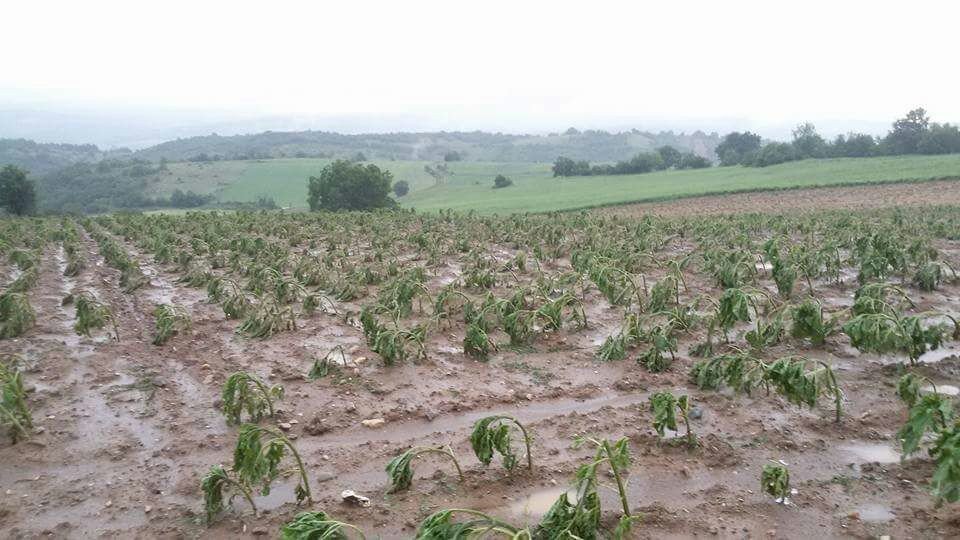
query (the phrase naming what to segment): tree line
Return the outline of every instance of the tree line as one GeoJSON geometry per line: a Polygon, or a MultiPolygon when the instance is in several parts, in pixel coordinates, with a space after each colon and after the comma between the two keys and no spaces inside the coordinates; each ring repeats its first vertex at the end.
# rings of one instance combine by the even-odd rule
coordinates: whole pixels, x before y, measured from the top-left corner
{"type": "Polygon", "coordinates": [[[791,161],[814,158],[863,157],[921,154],[926,155],[960,153],[960,130],[955,124],[931,122],[927,113],[922,107],[908,112],[904,117],[896,120],[887,134],[881,138],[863,133],[853,133],[839,135],[830,142],[820,135],[812,123],[799,124],[792,132],[792,140],[788,142],[771,142],[763,144],[760,136],[750,132],[732,132],[723,137],[716,151],[721,166],[740,165],[762,167],[791,161]]]}
{"type": "Polygon", "coordinates": [[[638,174],[670,169],[694,169],[710,167],[712,164],[710,160],[690,152],[682,152],[668,145],[659,148],[652,152],[643,152],[626,161],[619,161],[614,164],[591,164],[585,160],[576,161],[567,157],[561,156],[556,159],[552,167],[553,177],[615,175],[638,174]]]}

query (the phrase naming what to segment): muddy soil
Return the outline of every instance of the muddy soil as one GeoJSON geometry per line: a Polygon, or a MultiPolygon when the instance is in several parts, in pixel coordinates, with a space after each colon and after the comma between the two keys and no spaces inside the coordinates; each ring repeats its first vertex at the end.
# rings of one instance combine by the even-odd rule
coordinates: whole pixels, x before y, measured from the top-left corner
{"type": "Polygon", "coordinates": [[[611,207],[595,210],[600,213],[612,215],[637,216],[647,214],[666,216],[708,215],[755,212],[780,214],[784,213],[823,210],[861,210],[887,208],[892,206],[913,207],[929,205],[960,205],[960,180],[943,180],[911,183],[899,183],[843,187],[802,189],[696,197],[664,202],[644,203],[611,207]]]}
{"type": "MultiPolygon", "coordinates": [[[[589,328],[540,335],[528,349],[504,346],[484,363],[462,354],[463,325],[430,336],[426,360],[387,368],[366,345],[360,330],[341,316],[321,313],[299,321],[299,329],[264,340],[242,339],[217,305],[208,304],[204,291],[175,284],[180,275],[127,244],[150,279],[150,285],[126,295],[118,286],[119,272],[106,266],[93,241],[86,237],[90,266],[75,278],[64,278],[61,247],[49,247],[42,258],[40,282],[30,292],[38,324],[22,338],[0,341],[0,352],[24,356],[37,432],[16,446],[0,440],[0,535],[9,538],[271,538],[302,508],[294,505],[293,479],[281,480],[269,496],[256,498],[264,514],[256,518],[240,497],[212,527],[204,525],[200,477],[214,464],[230,464],[236,433],[218,410],[222,382],[235,370],[248,370],[287,388],[276,419],[262,421],[283,426],[305,458],[317,508],[364,529],[371,538],[411,538],[419,521],[435,510],[451,507],[480,509],[517,524],[534,524],[593,453],[572,443],[577,434],[629,439],[634,459],[628,473],[629,505],[644,518],[633,534],[638,538],[722,537],[727,538],[943,538],[960,536],[960,516],[955,505],[936,508],[926,486],[933,466],[922,454],[901,463],[895,434],[907,415],[894,396],[892,364],[901,359],[858,354],[841,335],[821,349],[792,343],[779,346],[768,355],[804,354],[834,364],[846,394],[844,418],[835,424],[829,406],[803,410],[775,396],[699,391],[689,383],[690,347],[703,339],[702,331],[682,340],[671,371],[652,375],[632,360],[601,363],[593,355],[604,338],[620,329],[621,309],[611,307],[594,288],[587,296],[589,328]],[[495,412],[515,415],[533,431],[534,469],[507,474],[496,461],[487,469],[471,453],[468,440],[473,421],[495,412]],[[659,440],[652,428],[648,400],[652,392],[668,389],[690,395],[697,409],[692,426],[702,445],[693,451],[673,440],[659,440]],[[465,480],[460,482],[449,464],[431,457],[417,461],[411,490],[387,495],[386,461],[412,445],[452,444],[464,468],[465,480]],[[112,307],[122,324],[119,344],[102,331],[80,339],[72,331],[73,309],[60,300],[75,289],[87,289],[112,307]],[[155,302],[170,300],[191,310],[193,328],[160,347],[151,344],[155,302]],[[759,472],[770,459],[788,463],[796,491],[783,506],[759,491],[759,472]],[[346,349],[347,365],[314,382],[305,378],[313,360],[339,344],[346,349]],[[339,495],[347,488],[373,500],[367,509],[343,503],[339,495]],[[382,418],[380,427],[366,427],[361,421],[382,418]]],[[[923,358],[925,373],[939,385],[960,385],[960,364],[956,342],[923,358]]],[[[957,311],[960,288],[953,286],[934,293],[911,292],[928,306],[957,311]]],[[[854,287],[817,284],[820,296],[849,303],[854,287]]],[[[691,275],[690,289],[717,295],[721,292],[703,275],[691,275]]],[[[615,494],[604,492],[605,521],[614,523],[619,506],[615,494]]],[[[740,200],[804,198],[800,191],[736,197],[740,200]]],[[[873,189],[916,191],[935,189],[935,182],[873,189]]],[[[450,277],[440,273],[430,278],[433,290],[450,277]]],[[[855,194],[855,187],[830,191],[855,194]]]]}

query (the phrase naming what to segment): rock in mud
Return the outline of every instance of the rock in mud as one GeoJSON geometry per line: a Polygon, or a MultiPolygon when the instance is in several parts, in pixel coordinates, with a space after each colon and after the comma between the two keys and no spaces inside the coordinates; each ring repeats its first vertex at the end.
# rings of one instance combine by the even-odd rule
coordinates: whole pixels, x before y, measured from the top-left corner
{"type": "Polygon", "coordinates": [[[382,418],[374,418],[372,419],[368,419],[361,421],[361,425],[368,428],[378,428],[385,424],[386,421],[382,418]]]}
{"type": "Polygon", "coordinates": [[[365,508],[370,507],[371,503],[369,498],[357,494],[352,490],[346,490],[341,493],[341,497],[343,502],[356,505],[365,508]]]}

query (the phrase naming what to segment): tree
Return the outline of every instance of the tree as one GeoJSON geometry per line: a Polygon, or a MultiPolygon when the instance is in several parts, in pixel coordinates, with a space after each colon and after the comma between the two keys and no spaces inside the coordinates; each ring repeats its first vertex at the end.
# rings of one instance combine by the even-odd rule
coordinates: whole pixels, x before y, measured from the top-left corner
{"type": "Polygon", "coordinates": [[[676,149],[668,145],[667,146],[663,146],[657,149],[663,161],[663,166],[668,169],[674,167],[678,167],[681,160],[681,153],[676,149]]]}
{"type": "Polygon", "coordinates": [[[17,215],[32,214],[36,206],[36,192],[34,182],[27,178],[27,172],[12,165],[6,165],[0,172],[0,206],[6,208],[8,212],[17,215]]]}
{"type": "Polygon", "coordinates": [[[814,158],[821,158],[825,156],[826,150],[826,141],[817,133],[814,124],[807,122],[797,126],[792,132],[793,138],[792,145],[797,159],[814,158]]]}
{"type": "Polygon", "coordinates": [[[711,167],[712,163],[708,159],[690,152],[682,153],[676,168],[681,169],[695,169],[711,167]]]}
{"type": "Polygon", "coordinates": [[[409,184],[406,180],[402,180],[397,182],[393,185],[393,190],[394,194],[398,197],[402,197],[406,195],[409,191],[409,184]]]}
{"type": "Polygon", "coordinates": [[[444,162],[450,162],[461,161],[462,157],[460,153],[456,151],[449,151],[444,154],[444,162]]]}
{"type": "Polygon", "coordinates": [[[876,138],[868,134],[858,133],[850,133],[845,137],[839,134],[827,150],[832,157],[867,157],[875,155],[878,151],[876,138]]]}
{"type": "Polygon", "coordinates": [[[795,147],[790,144],[774,142],[764,146],[756,156],[751,164],[758,167],[764,167],[778,164],[797,159],[795,147]]]}
{"type": "Polygon", "coordinates": [[[494,180],[494,189],[500,188],[510,187],[513,183],[510,179],[506,177],[499,173],[494,180]]]}
{"type": "Polygon", "coordinates": [[[342,160],[337,160],[323,168],[319,177],[310,176],[308,184],[308,202],[311,210],[363,210],[390,207],[396,204],[388,195],[390,191],[393,177],[389,171],[380,169],[372,164],[364,165],[342,160]]]}
{"type": "Polygon", "coordinates": [[[755,155],[759,150],[761,145],[761,140],[760,136],[749,132],[731,132],[725,136],[716,148],[716,153],[720,159],[720,165],[725,166],[750,163],[755,155]]]}
{"type": "Polygon", "coordinates": [[[905,117],[895,121],[892,129],[885,138],[888,153],[896,155],[918,153],[920,142],[929,127],[929,119],[924,108],[918,108],[908,112],[905,117]]]}
{"type": "Polygon", "coordinates": [[[630,160],[628,173],[645,173],[665,168],[664,161],[659,153],[639,153],[630,160]]]}
{"type": "Polygon", "coordinates": [[[576,163],[571,159],[560,155],[555,161],[552,168],[554,178],[555,177],[561,177],[572,176],[576,167],[576,163]]]}
{"type": "Polygon", "coordinates": [[[942,124],[932,123],[930,127],[922,136],[918,144],[917,151],[922,154],[937,154],[960,153],[960,129],[956,126],[948,123],[942,124]]]}

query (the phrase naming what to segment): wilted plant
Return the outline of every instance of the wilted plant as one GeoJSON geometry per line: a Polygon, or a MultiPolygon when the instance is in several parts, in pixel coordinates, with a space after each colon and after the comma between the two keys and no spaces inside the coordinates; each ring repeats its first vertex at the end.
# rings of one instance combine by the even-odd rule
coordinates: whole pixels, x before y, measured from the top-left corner
{"type": "Polygon", "coordinates": [[[260,493],[267,496],[270,492],[270,486],[280,473],[279,466],[287,452],[293,457],[299,473],[299,481],[295,491],[297,503],[306,500],[309,506],[313,504],[306,471],[300,455],[291,441],[277,430],[244,423],[240,428],[236,447],[234,453],[234,462],[232,468],[240,482],[250,486],[261,485],[260,493]],[[266,440],[260,438],[265,436],[266,440]]]}
{"type": "Polygon", "coordinates": [[[346,540],[351,536],[348,531],[362,539],[366,538],[362,530],[351,524],[335,520],[322,511],[312,511],[297,514],[294,519],[281,527],[281,540],[346,540]]]}
{"type": "Polygon", "coordinates": [[[631,516],[622,475],[630,466],[629,442],[627,438],[623,438],[611,444],[608,440],[585,437],[578,437],[575,441],[575,446],[589,444],[597,448],[593,461],[578,468],[574,482],[575,494],[572,502],[568,492],[564,492],[550,508],[534,531],[534,538],[596,538],[600,530],[601,506],[598,491],[598,468],[605,463],[610,467],[610,471],[615,481],[623,512],[617,530],[622,534],[628,531],[635,518],[631,516]]]}
{"type": "Polygon", "coordinates": [[[905,304],[914,307],[913,303],[903,290],[893,285],[885,283],[868,283],[859,288],[855,293],[852,311],[854,316],[869,314],[878,314],[885,313],[891,315],[899,314],[899,305],[905,304]]]}
{"type": "Polygon", "coordinates": [[[823,345],[827,337],[836,332],[837,328],[836,318],[825,318],[822,304],[813,298],[809,298],[792,308],[791,313],[793,322],[791,330],[792,336],[796,338],[809,338],[814,345],[823,345]]]}
{"type": "Polygon", "coordinates": [[[35,314],[27,298],[26,294],[14,292],[4,292],[0,297],[0,339],[17,337],[21,335],[29,329],[35,322],[35,314]]]}
{"type": "Polygon", "coordinates": [[[498,348],[489,335],[482,327],[474,322],[470,322],[466,328],[466,333],[463,342],[464,353],[470,356],[484,360],[485,361],[491,351],[496,351],[498,348]]]}
{"type": "Polygon", "coordinates": [[[911,398],[915,402],[910,406],[908,419],[897,435],[902,444],[904,457],[917,451],[924,435],[928,432],[937,433],[948,428],[954,419],[953,405],[949,397],[935,391],[911,398]]]}
{"type": "Polygon", "coordinates": [[[112,323],[115,338],[119,343],[119,333],[117,323],[110,309],[96,300],[90,293],[84,291],[74,295],[74,299],[76,319],[74,326],[75,332],[79,335],[90,337],[90,329],[94,328],[98,329],[103,327],[108,321],[112,323]]]}
{"type": "Polygon", "coordinates": [[[447,509],[435,512],[421,522],[415,536],[415,540],[442,540],[480,538],[487,538],[497,536],[501,536],[511,540],[532,540],[533,538],[527,529],[520,529],[489,515],[479,511],[467,509],[447,509]],[[457,513],[470,517],[463,521],[453,521],[457,513]]]}
{"type": "Polygon", "coordinates": [[[650,343],[650,347],[646,353],[638,357],[637,362],[645,366],[650,372],[657,373],[667,370],[675,359],[675,354],[677,347],[677,341],[675,337],[671,335],[672,329],[658,325],[645,334],[644,339],[650,343]],[[664,352],[669,353],[669,360],[664,356],[664,352]]]}
{"type": "Polygon", "coordinates": [[[154,316],[156,320],[155,327],[155,332],[153,342],[154,345],[162,345],[173,336],[188,329],[191,325],[191,320],[188,314],[180,307],[168,304],[159,304],[154,311],[154,316]]]}
{"type": "Polygon", "coordinates": [[[942,323],[924,326],[923,322],[927,317],[942,316],[951,320],[954,327],[952,335],[956,339],[960,339],[960,325],[955,318],[947,314],[929,313],[901,317],[896,313],[891,315],[886,313],[867,313],[856,316],[846,323],[842,329],[850,337],[852,345],[861,351],[881,354],[893,352],[905,353],[914,364],[926,351],[939,348],[948,330],[942,323]]]}
{"type": "Polygon", "coordinates": [[[688,396],[684,395],[678,398],[669,392],[657,392],[650,397],[651,407],[654,417],[652,425],[662,439],[667,429],[678,432],[676,413],[679,412],[684,423],[686,431],[686,440],[688,447],[693,448],[697,445],[696,439],[692,432],[691,426],[689,421],[690,401],[688,396]]]}
{"type": "Polygon", "coordinates": [[[520,431],[523,437],[526,450],[528,469],[532,470],[532,455],[530,449],[531,439],[524,426],[514,417],[507,415],[496,415],[480,419],[474,425],[470,440],[472,448],[477,457],[485,466],[490,464],[495,451],[501,455],[504,468],[511,472],[515,467],[518,459],[511,448],[510,432],[511,424],[515,425],[520,431]]]}
{"type": "Polygon", "coordinates": [[[312,293],[306,293],[302,305],[303,310],[307,315],[312,314],[319,309],[323,311],[328,311],[334,314],[337,313],[336,307],[333,301],[325,295],[316,292],[312,293]]]}
{"type": "Polygon", "coordinates": [[[322,358],[315,359],[307,375],[310,380],[315,380],[326,376],[332,369],[336,369],[346,364],[346,355],[342,345],[338,345],[332,349],[322,358]]]}
{"type": "Polygon", "coordinates": [[[451,460],[455,466],[461,483],[464,477],[458,461],[451,447],[447,446],[429,447],[415,446],[401,453],[391,460],[386,466],[386,471],[391,484],[390,493],[404,490],[409,488],[412,482],[413,476],[413,471],[411,465],[412,460],[420,455],[433,453],[445,456],[451,460]]]}
{"type": "Polygon", "coordinates": [[[764,492],[775,498],[778,503],[784,503],[787,497],[790,493],[790,476],[787,467],[778,462],[771,462],[773,463],[764,465],[760,478],[761,488],[764,492]]]}
{"type": "Polygon", "coordinates": [[[26,392],[23,385],[21,372],[14,362],[0,362],[0,424],[7,426],[9,436],[14,443],[29,436],[29,430],[32,426],[32,417],[26,402],[26,392]]]}
{"type": "Polygon", "coordinates": [[[221,409],[226,417],[228,424],[240,424],[242,412],[246,411],[249,421],[258,422],[266,413],[272,418],[275,414],[273,404],[274,400],[282,400],[284,395],[284,388],[280,385],[269,386],[257,376],[243,371],[238,371],[230,376],[224,384],[221,397],[222,404],[221,409]]]}
{"type": "Polygon", "coordinates": [[[575,322],[581,328],[586,327],[587,323],[582,301],[568,292],[553,300],[547,300],[537,311],[537,315],[544,320],[544,328],[552,330],[561,330],[564,322],[563,314],[566,308],[571,311],[570,320],[575,322]]]}
{"type": "Polygon", "coordinates": [[[834,402],[835,416],[835,421],[839,423],[842,411],[843,394],[837,383],[836,377],[831,367],[823,361],[817,360],[813,361],[818,367],[808,370],[806,366],[810,360],[800,357],[785,357],[777,360],[766,369],[764,376],[764,380],[774,387],[783,396],[790,401],[798,405],[804,404],[812,408],[822,393],[831,393],[834,402]]]}
{"type": "MultiPolygon", "coordinates": [[[[201,481],[201,489],[204,495],[204,502],[206,522],[210,524],[224,509],[225,494],[231,489],[235,490],[241,494],[251,506],[255,515],[258,513],[256,505],[252,497],[252,491],[248,485],[235,478],[220,465],[214,465],[201,481]]],[[[227,499],[227,504],[231,504],[234,494],[227,499]]]]}
{"type": "Polygon", "coordinates": [[[789,401],[799,405],[815,406],[820,396],[826,393],[831,395],[834,401],[835,419],[839,422],[842,411],[843,392],[838,385],[835,374],[829,365],[819,360],[813,361],[800,357],[786,357],[769,364],[742,352],[741,353],[718,356],[706,361],[696,362],[691,371],[691,379],[702,389],[719,389],[723,386],[731,387],[738,393],[750,393],[753,388],[763,384],[769,391],[771,387],[789,401]],[[811,369],[806,368],[811,362],[818,366],[811,369]]]}
{"type": "Polygon", "coordinates": [[[944,502],[954,503],[960,501],[960,422],[955,421],[952,426],[941,430],[929,451],[930,456],[936,461],[936,467],[930,481],[933,494],[938,507],[944,502]]]}
{"type": "Polygon", "coordinates": [[[282,305],[272,300],[262,297],[260,302],[247,311],[247,315],[236,331],[251,338],[259,338],[264,339],[282,331],[296,330],[296,316],[291,307],[282,305]]]}

